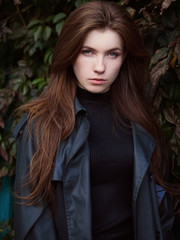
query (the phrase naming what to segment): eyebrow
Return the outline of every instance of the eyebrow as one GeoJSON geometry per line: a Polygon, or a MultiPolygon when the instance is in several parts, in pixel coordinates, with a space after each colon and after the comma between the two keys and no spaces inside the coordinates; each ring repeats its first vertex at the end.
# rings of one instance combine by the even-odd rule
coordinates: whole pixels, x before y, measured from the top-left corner
{"type": "MultiPolygon", "coordinates": [[[[116,51],[117,51],[117,50],[122,52],[124,50],[118,47],[116,47],[114,48],[109,49],[105,52],[116,51]]],[[[94,51],[98,51],[97,50],[89,46],[84,46],[81,48],[87,48],[94,51]]]]}

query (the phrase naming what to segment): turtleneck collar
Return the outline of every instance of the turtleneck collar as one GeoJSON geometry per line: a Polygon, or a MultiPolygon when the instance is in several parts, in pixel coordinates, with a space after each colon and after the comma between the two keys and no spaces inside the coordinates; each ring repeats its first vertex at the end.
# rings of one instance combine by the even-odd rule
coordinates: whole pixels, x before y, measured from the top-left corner
{"type": "Polygon", "coordinates": [[[77,87],[77,96],[80,101],[87,102],[110,102],[111,92],[111,90],[108,91],[104,93],[92,93],[86,90],[79,87],[77,87]]]}

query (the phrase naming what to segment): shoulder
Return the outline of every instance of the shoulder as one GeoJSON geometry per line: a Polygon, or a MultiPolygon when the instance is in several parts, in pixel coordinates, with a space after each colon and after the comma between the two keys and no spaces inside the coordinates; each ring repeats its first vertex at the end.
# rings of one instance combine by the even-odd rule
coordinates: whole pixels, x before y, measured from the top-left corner
{"type": "Polygon", "coordinates": [[[36,141],[36,122],[34,119],[31,123],[29,120],[28,114],[26,112],[21,118],[15,127],[13,131],[13,136],[16,140],[20,141],[24,141],[30,139],[34,141],[36,141]]]}
{"type": "Polygon", "coordinates": [[[15,127],[13,133],[13,137],[17,139],[19,135],[21,135],[24,128],[27,124],[28,116],[27,112],[26,114],[24,114],[18,123],[15,127]]]}

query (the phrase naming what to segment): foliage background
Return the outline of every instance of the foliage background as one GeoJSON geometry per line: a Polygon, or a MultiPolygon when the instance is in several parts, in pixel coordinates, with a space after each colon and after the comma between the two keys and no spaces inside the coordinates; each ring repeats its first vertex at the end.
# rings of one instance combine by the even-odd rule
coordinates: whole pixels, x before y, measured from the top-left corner
{"type": "MultiPolygon", "coordinates": [[[[13,111],[19,106],[27,102],[39,94],[48,82],[48,70],[51,63],[53,51],[59,34],[66,18],[72,10],[88,0],[23,0],[0,0],[0,52],[1,56],[0,67],[0,181],[6,176],[14,176],[15,170],[16,148],[16,144],[11,132],[12,122],[9,118],[13,111]]],[[[173,162],[173,169],[176,175],[180,177],[180,1],[176,0],[156,0],[152,1],[146,0],[113,0],[118,4],[125,5],[127,9],[135,20],[140,30],[145,43],[149,51],[151,60],[149,67],[150,72],[149,93],[153,104],[155,108],[155,112],[163,130],[169,139],[171,148],[171,158],[173,162]]],[[[3,239],[13,239],[12,218],[7,222],[2,222],[0,231],[7,231],[3,239]]],[[[177,232],[177,239],[180,239],[177,232]]]]}

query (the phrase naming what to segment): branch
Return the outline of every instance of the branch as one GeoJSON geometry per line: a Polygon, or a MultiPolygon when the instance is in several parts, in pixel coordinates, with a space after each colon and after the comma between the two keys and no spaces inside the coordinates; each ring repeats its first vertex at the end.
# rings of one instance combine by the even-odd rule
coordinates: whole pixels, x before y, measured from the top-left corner
{"type": "Polygon", "coordinates": [[[18,4],[17,6],[17,12],[24,26],[27,27],[27,25],[22,15],[18,4]]]}

